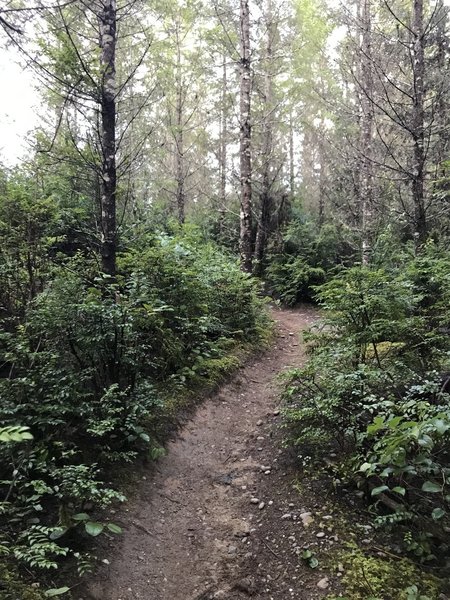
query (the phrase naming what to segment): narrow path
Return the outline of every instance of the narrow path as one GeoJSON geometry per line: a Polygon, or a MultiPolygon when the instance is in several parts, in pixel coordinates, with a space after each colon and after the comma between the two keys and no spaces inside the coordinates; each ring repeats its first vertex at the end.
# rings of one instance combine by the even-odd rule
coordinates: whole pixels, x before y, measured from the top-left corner
{"type": "Polygon", "coordinates": [[[279,447],[271,438],[279,420],[276,375],[287,367],[301,364],[303,351],[300,332],[311,325],[316,316],[312,309],[305,308],[298,310],[273,311],[278,329],[278,336],[271,350],[247,363],[232,380],[202,405],[176,438],[169,444],[167,456],[159,462],[156,475],[143,480],[139,496],[114,520],[123,524],[124,534],[117,544],[109,564],[90,584],[82,597],[98,600],[173,600],[244,599],[250,596],[277,600],[321,597],[314,580],[308,593],[298,574],[278,572],[271,578],[273,563],[278,562],[281,569],[286,562],[261,535],[273,516],[276,529],[287,500],[281,492],[280,477],[290,477],[283,470],[279,447]]]}

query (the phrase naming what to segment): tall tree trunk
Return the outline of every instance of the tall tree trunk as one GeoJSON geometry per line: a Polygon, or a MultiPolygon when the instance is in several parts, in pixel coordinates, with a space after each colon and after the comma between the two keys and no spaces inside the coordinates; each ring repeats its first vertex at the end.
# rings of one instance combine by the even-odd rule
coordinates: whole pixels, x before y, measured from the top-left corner
{"type": "Polygon", "coordinates": [[[319,196],[319,211],[318,220],[319,228],[323,227],[325,220],[325,210],[326,188],[326,177],[325,168],[326,162],[324,149],[323,128],[325,126],[322,126],[322,130],[319,134],[318,139],[318,150],[320,167],[319,178],[319,188],[318,192],[319,196]]]}
{"type": "Polygon", "coordinates": [[[220,141],[219,156],[220,188],[219,211],[219,229],[221,233],[223,230],[227,202],[226,187],[227,165],[227,142],[228,134],[227,119],[228,115],[227,96],[227,73],[226,54],[223,55],[222,79],[221,102],[221,108],[220,141]]]}
{"type": "Polygon", "coordinates": [[[101,174],[101,255],[102,269],[104,273],[114,277],[116,273],[117,233],[116,228],[116,189],[117,185],[116,162],[116,67],[115,63],[116,45],[116,27],[117,23],[116,0],[102,0],[102,7],[98,14],[100,37],[99,43],[101,52],[100,58],[102,71],[102,78],[100,94],[101,116],[102,159],[101,174]]]}
{"type": "Polygon", "coordinates": [[[268,237],[270,225],[271,199],[273,183],[271,173],[273,141],[273,51],[274,25],[272,11],[272,0],[267,0],[266,16],[267,32],[266,63],[264,77],[264,106],[262,158],[263,162],[262,185],[262,189],[260,201],[260,210],[255,243],[255,259],[253,267],[255,275],[261,274],[268,237]]]}
{"type": "Polygon", "coordinates": [[[370,236],[373,202],[373,152],[372,148],[373,130],[373,91],[372,34],[371,0],[361,0],[361,25],[362,29],[361,44],[361,83],[362,87],[361,100],[360,149],[361,161],[360,184],[359,188],[360,198],[361,232],[361,256],[362,264],[367,265],[370,259],[370,236]]]}
{"type": "Polygon", "coordinates": [[[240,61],[240,185],[241,189],[240,210],[240,243],[241,269],[246,272],[252,272],[252,186],[251,123],[250,113],[251,109],[251,66],[250,43],[250,23],[249,0],[240,0],[240,50],[241,54],[240,61]]]}
{"type": "MultiPolygon", "coordinates": [[[[448,23],[449,8],[445,6],[444,0],[438,0],[436,8],[436,17],[437,21],[436,30],[436,44],[437,48],[436,63],[436,68],[441,78],[439,82],[437,91],[438,95],[435,112],[436,127],[438,140],[436,144],[434,162],[437,168],[437,179],[445,178],[448,167],[445,163],[447,157],[449,146],[449,139],[448,132],[450,124],[447,93],[449,85],[446,79],[448,76],[447,59],[448,47],[448,40],[446,31],[448,23]]],[[[442,185],[442,182],[437,182],[438,187],[442,185]]]]}
{"type": "Polygon", "coordinates": [[[289,178],[290,192],[291,200],[293,200],[295,196],[295,170],[294,139],[294,134],[293,113],[291,108],[289,116],[289,178]]]}
{"type": "Polygon", "coordinates": [[[176,75],[176,132],[175,136],[176,156],[176,182],[177,184],[176,197],[178,220],[181,225],[185,222],[185,206],[184,163],[184,134],[183,130],[184,126],[183,119],[183,83],[181,70],[182,66],[181,48],[177,31],[177,52],[176,75]]]}
{"type": "Polygon", "coordinates": [[[423,0],[413,0],[413,20],[412,29],[414,37],[413,56],[413,107],[412,120],[413,154],[412,194],[414,203],[415,225],[416,233],[419,243],[425,240],[427,230],[427,222],[425,204],[425,166],[426,156],[424,144],[425,114],[425,88],[424,84],[425,70],[425,46],[424,23],[424,7],[423,0]]]}

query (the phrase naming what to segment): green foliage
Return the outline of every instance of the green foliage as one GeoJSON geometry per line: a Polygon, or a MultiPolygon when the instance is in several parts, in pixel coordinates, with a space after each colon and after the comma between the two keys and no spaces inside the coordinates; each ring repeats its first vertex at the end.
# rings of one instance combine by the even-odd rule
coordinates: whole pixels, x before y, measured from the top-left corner
{"type": "Polygon", "coordinates": [[[406,559],[393,560],[366,555],[356,548],[339,555],[339,560],[344,569],[342,581],[345,588],[345,597],[349,600],[405,600],[437,600],[440,589],[439,581],[430,576],[426,575],[410,561],[406,559]]]}
{"type": "Polygon", "coordinates": [[[0,442],[20,442],[33,439],[28,427],[12,426],[0,428],[0,442]]]}
{"type": "Polygon", "coordinates": [[[351,263],[353,254],[349,232],[333,225],[325,225],[320,228],[313,222],[302,218],[298,218],[289,224],[284,234],[281,251],[273,251],[269,259],[269,264],[265,272],[265,277],[270,289],[284,304],[293,305],[301,301],[309,301],[313,299],[315,287],[329,279],[339,265],[351,263]]]}
{"type": "MultiPolygon", "coordinates": [[[[5,306],[5,327],[0,333],[0,440],[3,452],[0,458],[0,555],[34,572],[57,569],[63,559],[77,563],[80,574],[91,569],[90,560],[78,550],[92,538],[121,534],[120,526],[101,517],[100,511],[126,498],[106,480],[116,464],[132,461],[139,455],[157,458],[163,452],[155,434],[159,423],[171,409],[165,403],[169,389],[183,395],[186,389],[218,380],[237,364],[229,350],[261,340],[270,326],[257,284],[239,269],[238,262],[204,241],[196,229],[175,234],[152,234],[139,240],[120,256],[117,281],[113,284],[100,275],[94,261],[79,252],[70,257],[61,255],[51,266],[47,256],[46,280],[35,294],[20,299],[20,311],[14,305],[5,306]]],[[[61,588],[53,588],[46,597],[63,593],[61,588]]]]}
{"type": "Polygon", "coordinates": [[[319,561],[315,555],[315,553],[309,550],[304,550],[302,554],[301,555],[302,560],[304,560],[309,567],[313,569],[317,567],[319,565],[319,561]]]}
{"type": "Polygon", "coordinates": [[[416,258],[405,251],[389,269],[352,267],[319,288],[318,296],[326,315],[322,328],[310,335],[310,358],[305,368],[292,371],[287,377],[285,392],[286,421],[290,428],[293,443],[304,450],[324,443],[337,444],[350,454],[354,478],[365,491],[370,501],[397,507],[395,514],[379,514],[375,523],[401,531],[402,524],[412,532],[412,538],[404,541],[405,548],[421,560],[431,560],[446,550],[440,531],[450,525],[450,457],[448,451],[450,439],[450,397],[448,393],[449,345],[447,329],[450,318],[448,296],[450,289],[450,256],[430,245],[416,258]]]}
{"type": "Polygon", "coordinates": [[[21,577],[14,565],[11,564],[11,561],[2,561],[0,557],[0,596],[1,600],[43,600],[44,596],[38,587],[31,586],[23,582],[21,577]]]}

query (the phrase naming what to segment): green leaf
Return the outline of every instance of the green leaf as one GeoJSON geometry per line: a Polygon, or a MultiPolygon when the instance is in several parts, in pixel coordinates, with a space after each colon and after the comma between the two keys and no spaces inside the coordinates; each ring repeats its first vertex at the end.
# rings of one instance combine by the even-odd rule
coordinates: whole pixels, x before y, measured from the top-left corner
{"type": "Polygon", "coordinates": [[[54,597],[62,595],[70,591],[70,588],[66,586],[57,589],[56,588],[47,590],[45,593],[46,598],[47,597],[54,597]]]}
{"type": "Polygon", "coordinates": [[[422,491],[432,493],[438,493],[442,492],[442,486],[440,486],[430,481],[426,481],[422,486],[422,491]]]}
{"type": "Polygon", "coordinates": [[[360,466],[359,471],[364,472],[366,472],[371,469],[373,465],[370,463],[365,462],[360,466]]]}
{"type": "Polygon", "coordinates": [[[442,518],[446,513],[446,511],[441,508],[435,508],[432,512],[432,516],[433,520],[438,520],[442,518]]]}
{"type": "Polygon", "coordinates": [[[116,534],[118,534],[122,533],[122,528],[119,526],[113,523],[108,523],[107,526],[108,530],[116,534]]]}
{"type": "Polygon", "coordinates": [[[378,495],[385,491],[389,491],[389,487],[385,485],[383,485],[378,487],[377,487],[372,490],[371,495],[374,496],[378,495]]]}
{"type": "Polygon", "coordinates": [[[367,432],[368,434],[372,434],[376,433],[385,427],[384,417],[378,416],[374,419],[374,420],[372,424],[367,427],[367,432]]]}
{"type": "Polygon", "coordinates": [[[310,567],[314,569],[315,568],[319,565],[319,562],[317,558],[313,556],[314,557],[311,557],[308,563],[310,567]]]}
{"type": "Polygon", "coordinates": [[[87,521],[85,524],[85,529],[88,534],[94,537],[98,536],[102,532],[104,528],[103,524],[97,522],[87,521]]]}
{"type": "Polygon", "coordinates": [[[87,521],[91,518],[90,517],[87,513],[79,513],[72,516],[73,520],[78,521],[87,521]]]}
{"type": "Polygon", "coordinates": [[[55,540],[58,539],[64,535],[68,530],[68,528],[66,527],[59,527],[51,532],[49,536],[51,540],[55,540]]]}
{"type": "Polygon", "coordinates": [[[389,419],[388,425],[389,429],[395,429],[399,424],[402,420],[403,418],[402,416],[398,416],[396,417],[395,417],[390,420],[389,419]]]}
{"type": "Polygon", "coordinates": [[[406,492],[405,488],[400,486],[397,486],[392,489],[392,492],[394,492],[400,495],[405,496],[406,492]]]}

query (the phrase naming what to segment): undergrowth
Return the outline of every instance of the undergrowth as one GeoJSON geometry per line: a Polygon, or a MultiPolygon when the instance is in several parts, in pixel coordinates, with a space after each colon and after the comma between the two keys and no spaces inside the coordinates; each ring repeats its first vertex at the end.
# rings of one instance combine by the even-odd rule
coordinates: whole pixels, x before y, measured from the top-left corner
{"type": "MultiPolygon", "coordinates": [[[[342,582],[345,589],[343,596],[338,597],[342,600],[437,600],[441,587],[441,582],[432,576],[426,574],[412,562],[405,558],[392,559],[365,554],[362,550],[354,547],[335,555],[333,560],[338,561],[343,571],[342,582]]],[[[328,600],[338,600],[334,596],[328,600]]]]}
{"type": "MultiPolygon", "coordinates": [[[[70,593],[67,586],[50,586],[62,564],[83,575],[96,565],[87,555],[93,537],[120,535],[120,526],[104,517],[107,507],[126,500],[113,474],[139,457],[156,458],[161,452],[163,423],[172,418],[182,401],[192,402],[196,399],[190,390],[214,388],[238,363],[240,353],[262,343],[271,328],[257,284],[240,270],[237,262],[187,228],[183,233],[147,235],[122,252],[115,283],[100,275],[95,261],[79,252],[70,257],[62,256],[46,267],[49,279],[19,311],[5,310],[0,338],[0,441],[2,448],[0,459],[0,561],[5,574],[0,589],[0,598],[17,598],[21,577],[49,582],[46,598],[70,593]]],[[[38,587],[19,594],[22,599],[40,597],[38,587]]],[[[9,279],[8,293],[12,293],[12,283],[9,279]]]]}
{"type": "MultiPolygon", "coordinates": [[[[309,456],[323,456],[324,448],[346,458],[335,466],[335,477],[357,486],[371,508],[375,526],[394,535],[401,545],[403,552],[426,570],[430,566],[439,567],[445,575],[450,525],[450,444],[449,343],[450,255],[431,242],[419,255],[406,246],[382,266],[353,267],[344,271],[317,289],[317,298],[326,315],[319,327],[306,336],[309,343],[309,358],[304,368],[292,370],[285,381],[285,420],[290,440],[304,461],[309,456]]],[[[418,596],[398,596],[407,599],[424,595],[419,586],[418,596]]]]}

